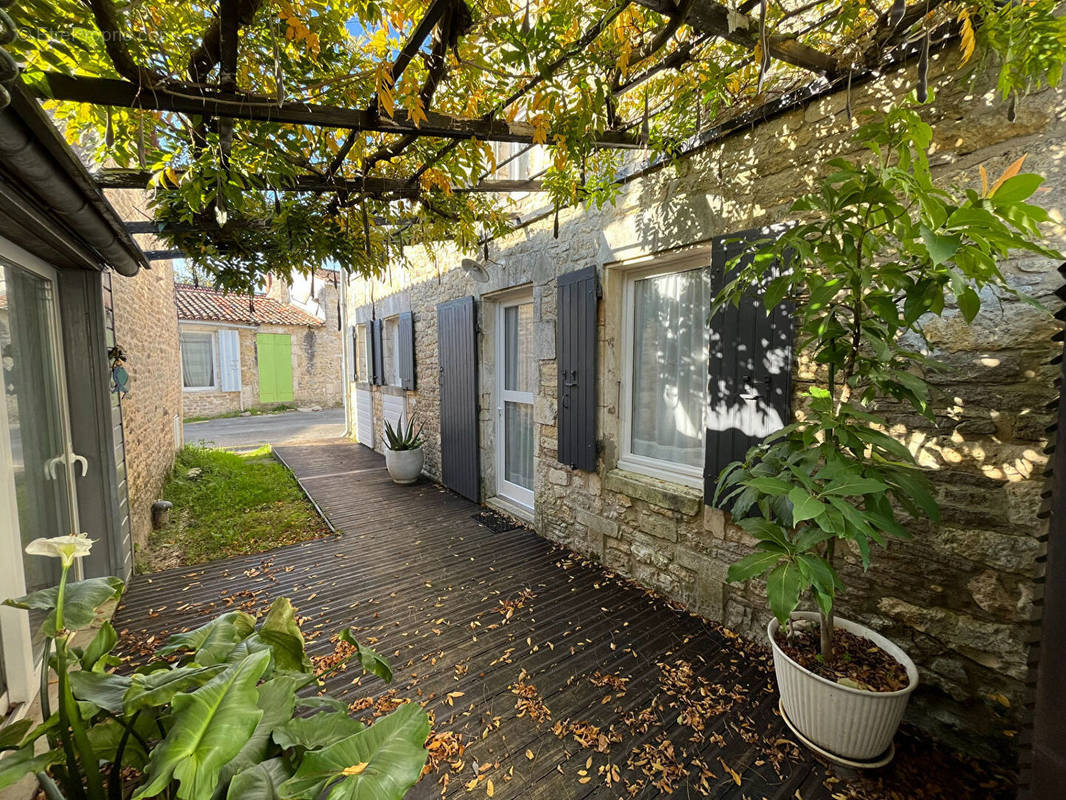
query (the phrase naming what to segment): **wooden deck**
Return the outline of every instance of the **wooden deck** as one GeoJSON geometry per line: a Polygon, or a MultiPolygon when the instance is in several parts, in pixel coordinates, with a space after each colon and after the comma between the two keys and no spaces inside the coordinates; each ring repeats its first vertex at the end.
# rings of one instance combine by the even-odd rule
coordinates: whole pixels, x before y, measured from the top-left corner
{"type": "Polygon", "coordinates": [[[396,677],[390,688],[373,677],[353,683],[357,670],[334,676],[328,689],[349,702],[372,693],[378,712],[399,698],[421,701],[435,719],[434,732],[446,734],[438,744],[464,750],[423,778],[410,797],[578,798],[651,797],[777,798],[828,799],[841,789],[825,767],[795,746],[779,716],[766,653],[714,624],[671,608],[669,604],[519,527],[496,534],[473,519],[479,507],[429,482],[403,488],[390,483],[381,456],[350,442],[277,448],[340,535],[251,556],[136,578],[116,618],[117,627],[139,640],[201,624],[204,617],[237,605],[260,612],[277,596],[289,596],[299,610],[313,656],[331,652],[330,635],[347,625],[390,660],[396,677]]]}

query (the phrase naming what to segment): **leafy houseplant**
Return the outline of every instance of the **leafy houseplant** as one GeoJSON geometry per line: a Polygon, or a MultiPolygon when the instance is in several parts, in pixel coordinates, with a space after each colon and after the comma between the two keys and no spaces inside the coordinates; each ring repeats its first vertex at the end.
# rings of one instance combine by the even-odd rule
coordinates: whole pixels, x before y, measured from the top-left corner
{"type": "Polygon", "coordinates": [[[424,457],[422,432],[423,426],[415,430],[413,418],[404,426],[402,418],[398,418],[395,427],[389,421],[385,420],[386,465],[392,479],[396,484],[411,484],[417,481],[424,465],[424,457]]]}
{"type": "MultiPolygon", "coordinates": [[[[864,570],[869,567],[871,543],[884,546],[889,537],[909,537],[907,522],[920,517],[938,520],[938,507],[930,483],[908,448],[889,434],[885,410],[891,405],[909,407],[933,422],[935,402],[922,372],[933,363],[920,349],[922,320],[957,313],[968,323],[979,313],[983,296],[1011,292],[997,263],[1015,250],[1060,258],[1043,244],[1039,224],[1049,219],[1045,210],[1027,202],[1043,180],[1037,175],[1020,173],[1021,158],[990,186],[982,167],[980,189],[950,189],[933,181],[927,158],[933,132],[913,107],[897,107],[856,132],[870,154],[866,160],[832,160],[832,172],[791,206],[800,222],[776,239],[759,241],[732,263],[736,276],[716,298],[716,308],[760,292],[768,311],[787,298],[794,304],[799,351],[809,356],[815,374],[797,421],[766,438],[720,474],[715,501],[757,540],[755,551],[730,567],[728,579],[737,583],[765,575],[772,632],[789,625],[803,595],[813,595],[820,620],[820,660],[826,664],[851,657],[835,648],[834,600],[843,586],[837,567],[843,546],[857,553],[864,570]]],[[[801,711],[784,704],[792,722],[801,711]]],[[[886,749],[896,725],[881,744],[886,749]]],[[[817,733],[803,731],[818,744],[817,733]]]]}
{"type": "Polygon", "coordinates": [[[91,541],[83,534],[33,541],[26,552],[62,558],[59,586],[5,602],[14,607],[47,612],[42,628],[48,667],[42,671],[43,724],[23,720],[0,730],[0,776],[0,790],[33,772],[49,800],[112,800],[163,797],[190,800],[306,798],[401,798],[419,777],[427,756],[424,744],[431,728],[426,713],[415,703],[404,704],[369,727],[349,716],[346,704],[315,691],[324,677],[357,658],[364,669],[388,682],[392,677],[388,664],[372,650],[358,643],[347,628],[338,635],[344,649],[328,668],[315,672],[288,598],[278,598],[262,620],[241,611],[228,612],[194,630],[171,636],[150,662],[125,675],[111,671],[120,661],[111,653],[119,638],[110,622],[103,622],[86,647],[72,645],[74,633],[90,628],[102,607],[120,598],[123,582],[113,577],[66,582],[75,557],[89,553],[91,541]],[[58,678],[58,707],[49,709],[49,668],[58,678]],[[38,754],[37,739],[46,738],[48,748],[38,754]]]}

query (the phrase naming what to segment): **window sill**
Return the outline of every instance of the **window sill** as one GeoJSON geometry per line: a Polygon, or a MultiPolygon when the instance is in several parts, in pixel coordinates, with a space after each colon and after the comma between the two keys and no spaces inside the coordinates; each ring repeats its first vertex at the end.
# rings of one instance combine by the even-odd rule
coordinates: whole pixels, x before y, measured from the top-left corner
{"type": "Polygon", "coordinates": [[[603,489],[626,495],[666,509],[676,511],[686,516],[694,516],[700,513],[703,503],[703,494],[701,490],[681,484],[667,481],[622,469],[614,469],[607,473],[603,481],[603,489]]]}

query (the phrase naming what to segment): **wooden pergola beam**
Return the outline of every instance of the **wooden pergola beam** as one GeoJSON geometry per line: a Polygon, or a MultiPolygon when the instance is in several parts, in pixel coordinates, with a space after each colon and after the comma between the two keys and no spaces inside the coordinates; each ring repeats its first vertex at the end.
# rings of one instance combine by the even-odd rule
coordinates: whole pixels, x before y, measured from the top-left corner
{"type": "MultiPolygon", "coordinates": [[[[477,139],[483,141],[533,143],[534,128],[531,124],[493,119],[468,119],[427,111],[425,121],[416,125],[405,110],[397,109],[392,118],[371,111],[293,102],[280,104],[268,97],[241,93],[225,93],[187,86],[171,88],[139,86],[129,81],[81,76],[72,76],[48,72],[44,76],[49,88],[46,99],[77,102],[273,123],[303,125],[388,133],[413,134],[418,136],[459,140],[477,139]]],[[[629,134],[608,131],[597,137],[596,146],[612,148],[639,148],[640,142],[629,134]]]]}
{"type": "MultiPolygon", "coordinates": [[[[329,177],[312,174],[301,176],[288,183],[280,185],[272,185],[264,178],[255,182],[270,190],[315,193],[349,192],[358,194],[379,195],[387,194],[413,198],[420,194],[419,187],[413,186],[406,180],[380,177],[350,178],[329,177]]],[[[93,176],[97,186],[102,189],[143,189],[149,186],[152,175],[150,171],[120,168],[104,168],[93,176]]],[[[491,193],[543,192],[542,183],[537,180],[484,180],[471,187],[454,187],[453,193],[491,193]]],[[[179,170],[175,173],[180,176],[183,172],[179,170]]]]}
{"type": "MultiPolygon", "coordinates": [[[[682,20],[696,31],[716,36],[749,49],[753,49],[760,41],[759,22],[746,14],[730,10],[727,6],[712,0],[693,0],[682,20]]],[[[840,69],[836,58],[804,44],[791,37],[771,33],[768,38],[768,50],[771,56],[779,60],[814,72],[834,74],[840,69]]],[[[678,12],[673,0],[633,0],[638,4],[669,17],[678,12]]]]}

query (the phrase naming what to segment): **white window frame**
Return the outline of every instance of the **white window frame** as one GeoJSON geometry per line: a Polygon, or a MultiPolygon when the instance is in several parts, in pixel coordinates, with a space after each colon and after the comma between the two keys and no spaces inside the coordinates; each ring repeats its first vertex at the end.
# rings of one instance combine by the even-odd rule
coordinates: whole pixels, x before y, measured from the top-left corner
{"type": "Polygon", "coordinates": [[[215,392],[220,391],[220,377],[219,372],[220,362],[217,331],[213,330],[191,330],[183,327],[179,332],[179,356],[181,360],[182,378],[182,388],[184,392],[215,392]],[[189,387],[184,385],[184,355],[181,338],[188,334],[195,336],[206,336],[210,339],[212,362],[212,384],[208,386],[189,387]]]}
{"type": "Polygon", "coordinates": [[[384,340],[382,344],[383,362],[383,371],[386,365],[385,351],[387,347],[391,355],[391,362],[392,372],[383,376],[383,385],[394,387],[402,387],[400,372],[399,331],[400,315],[393,315],[382,319],[382,335],[384,340]]]}
{"type": "MultiPolygon", "coordinates": [[[[702,489],[704,481],[702,465],[697,468],[632,453],[633,352],[636,326],[634,303],[635,283],[640,280],[710,267],[710,252],[702,248],[698,250],[656,259],[653,263],[621,270],[624,281],[622,307],[623,350],[622,355],[619,412],[619,455],[617,466],[621,469],[669,482],[702,489]]],[[[706,418],[708,370],[709,329],[704,320],[704,344],[702,350],[702,361],[704,368],[703,401],[700,405],[704,417],[699,421],[702,438],[706,436],[706,418]]]]}
{"type": "Polygon", "coordinates": [[[370,323],[356,323],[356,339],[354,356],[356,368],[356,383],[372,383],[373,357],[370,339],[370,323]],[[363,369],[359,370],[359,352],[361,348],[363,359],[363,369]]]}

